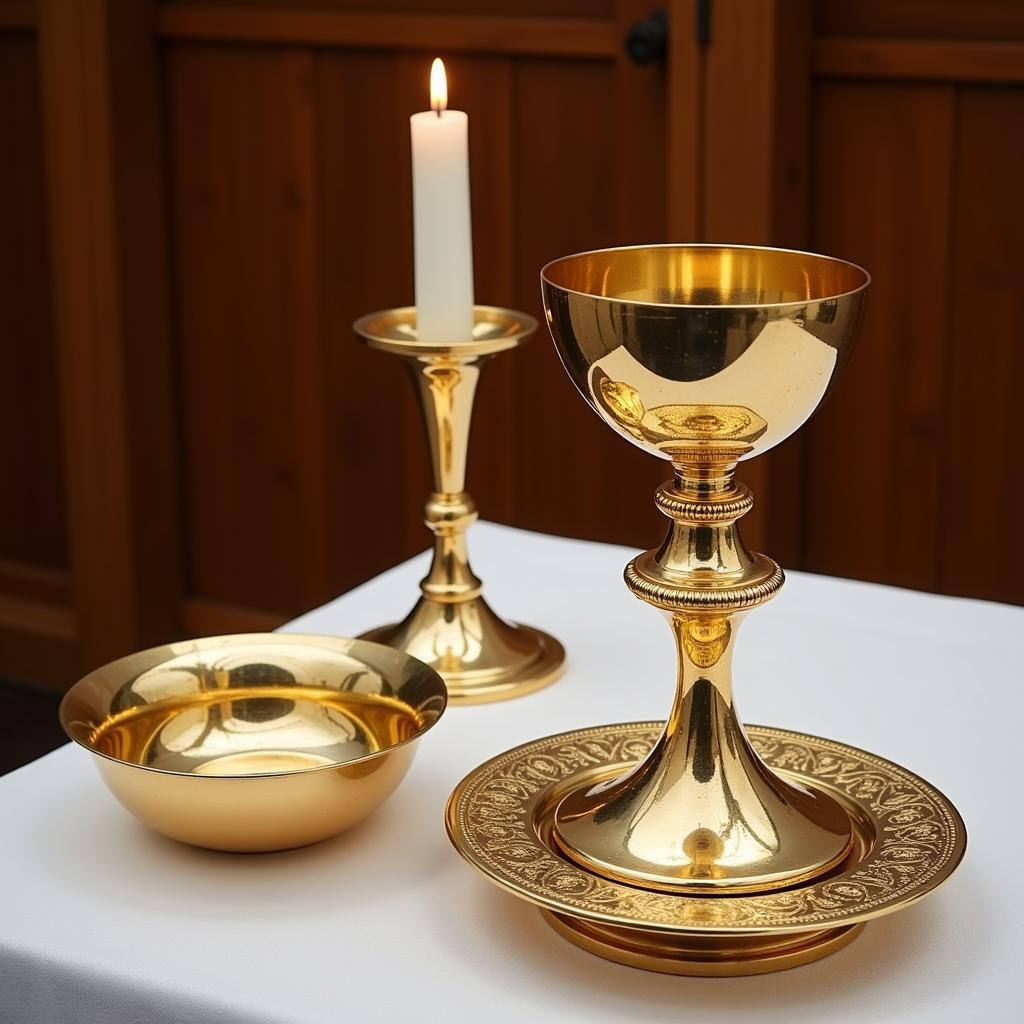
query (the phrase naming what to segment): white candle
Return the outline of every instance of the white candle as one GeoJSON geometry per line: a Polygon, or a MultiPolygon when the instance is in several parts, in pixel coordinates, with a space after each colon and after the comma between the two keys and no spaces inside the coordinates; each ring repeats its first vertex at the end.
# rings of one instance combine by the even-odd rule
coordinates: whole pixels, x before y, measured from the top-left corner
{"type": "Polygon", "coordinates": [[[468,117],[464,112],[447,110],[447,86],[443,63],[436,58],[431,71],[431,111],[413,114],[410,118],[412,153],[414,220],[415,291],[418,338],[429,342],[455,342],[470,339],[473,325],[473,280],[468,157],[468,117]]]}

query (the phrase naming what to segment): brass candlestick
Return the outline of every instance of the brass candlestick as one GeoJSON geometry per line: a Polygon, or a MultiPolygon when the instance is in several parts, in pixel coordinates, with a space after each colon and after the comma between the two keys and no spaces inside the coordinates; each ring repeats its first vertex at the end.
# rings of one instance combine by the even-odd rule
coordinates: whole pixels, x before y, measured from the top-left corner
{"type": "Polygon", "coordinates": [[[746,612],[770,600],[783,584],[783,572],[771,558],[746,550],[736,524],[753,505],[749,489],[734,480],[737,464],[782,442],[813,413],[844,366],[859,328],[869,277],[857,266],[817,255],[751,247],[651,246],[584,253],[551,263],[541,272],[546,317],[564,366],[581,393],[607,424],[636,445],[672,463],[673,479],[659,488],[655,502],[671,523],[663,543],[629,562],[624,577],[632,594],[666,614],[676,642],[679,667],[674,701],[667,724],[613,725],[555,736],[512,750],[476,770],[455,790],[448,807],[448,830],[461,854],[503,887],[542,906],[551,925],[576,944],[613,960],[664,972],[711,975],[761,973],[805,963],[834,951],[857,935],[864,921],[918,899],[950,875],[963,855],[966,834],[956,809],[928,784],[888,761],[829,740],[741,725],[733,703],[731,663],[737,629],[746,612]]]}
{"type": "Polygon", "coordinates": [[[565,652],[558,641],[534,627],[509,624],[494,613],[481,595],[482,584],[469,566],[465,532],[477,517],[476,505],[465,489],[465,468],[474,397],[481,369],[490,356],[523,344],[536,329],[536,320],[523,313],[492,307],[475,306],[473,338],[445,344],[424,343],[417,339],[415,307],[393,309],[367,315],[354,323],[355,332],[370,346],[402,357],[412,377],[423,412],[433,468],[434,489],[425,506],[424,521],[434,536],[433,561],[421,585],[422,595],[404,621],[370,630],[361,637],[404,650],[434,668],[445,680],[451,702],[470,704],[501,700],[523,695],[553,682],[562,672],[565,652]]]}

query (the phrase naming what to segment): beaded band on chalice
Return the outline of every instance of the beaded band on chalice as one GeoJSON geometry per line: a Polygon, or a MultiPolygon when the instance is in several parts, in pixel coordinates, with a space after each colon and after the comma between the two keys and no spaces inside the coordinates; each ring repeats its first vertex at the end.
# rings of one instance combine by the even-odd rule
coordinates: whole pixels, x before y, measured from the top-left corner
{"type": "Polygon", "coordinates": [[[612,429],[644,450],[671,462],[673,476],[656,492],[657,507],[670,523],[663,543],[629,562],[624,578],[633,595],[664,613],[675,637],[679,669],[668,722],[617,724],[537,740],[494,758],[467,776],[449,799],[446,827],[459,852],[495,883],[542,908],[549,923],[571,942],[608,959],[657,971],[701,975],[761,974],[817,960],[854,939],[867,919],[905,907],[948,878],[963,856],[967,835],[957,810],[932,786],[894,763],[835,741],[740,724],[733,701],[731,666],[737,629],[747,612],[769,601],[783,585],[783,572],[771,558],[745,548],[737,524],[753,505],[750,490],[735,480],[736,464],[780,444],[816,411],[848,358],[862,318],[869,276],[856,265],[814,254],[742,246],[664,245],[595,251],[554,261],[541,273],[545,315],[564,366],[583,397],[612,429]]]}
{"type": "Polygon", "coordinates": [[[417,338],[415,307],[392,309],[366,315],[355,322],[354,331],[371,347],[402,357],[413,381],[423,413],[433,469],[434,490],[426,502],[423,519],[434,536],[433,559],[427,576],[421,581],[421,597],[403,621],[371,630],[360,637],[404,650],[437,671],[445,681],[451,702],[467,704],[504,700],[534,691],[556,680],[563,670],[564,650],[558,641],[535,627],[505,622],[491,609],[482,596],[482,583],[469,566],[465,533],[477,517],[476,505],[465,489],[465,470],[473,403],[481,369],[491,356],[521,346],[536,330],[536,320],[522,312],[486,306],[475,306],[472,338],[440,344],[417,338]]]}

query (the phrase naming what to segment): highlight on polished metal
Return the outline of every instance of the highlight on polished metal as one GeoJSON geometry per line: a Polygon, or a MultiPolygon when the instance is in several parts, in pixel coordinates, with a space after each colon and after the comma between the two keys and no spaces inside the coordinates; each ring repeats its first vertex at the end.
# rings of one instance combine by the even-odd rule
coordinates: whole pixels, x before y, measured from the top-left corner
{"type": "Polygon", "coordinates": [[[463,856],[491,881],[541,908],[547,921],[569,940],[606,958],[656,971],[710,976],[765,973],[806,963],[838,949],[857,936],[866,921],[903,908],[947,880],[964,856],[964,825],[947,799],[924,780],[891,762],[848,745],[788,731],[748,725],[746,735],[766,768],[795,785],[830,792],[848,811],[854,834],[854,853],[835,871],[784,890],[723,896],[640,887],[594,872],[564,856],[552,838],[553,816],[565,792],[619,777],[652,752],[664,731],[664,723],[633,723],[576,730],[527,743],[487,761],[459,784],[447,806],[446,827],[463,856]]]}
{"type": "Polygon", "coordinates": [[[444,683],[432,669],[400,651],[362,640],[289,634],[243,634],[177,642],[136,653],[99,668],[75,684],[60,703],[60,721],[68,736],[91,753],[104,781],[118,800],[143,823],[166,836],[198,846],[237,852],[281,850],[315,843],[347,829],[374,811],[398,786],[412,762],[417,740],[433,726],[447,706],[444,683]]]}
{"type": "MultiPolygon", "coordinates": [[[[852,748],[783,733],[786,754],[773,763],[745,731],[734,708],[731,667],[736,634],[746,612],[770,600],[783,584],[783,572],[771,558],[745,548],[736,525],[754,504],[749,489],[735,479],[737,464],[780,443],[812,415],[849,357],[862,316],[869,276],[853,264],[813,254],[743,246],[667,245],[604,250],[558,259],[541,271],[545,316],[563,364],[580,393],[607,424],[635,445],[672,463],[673,477],[656,491],[656,505],[670,523],[664,542],[628,563],[624,581],[635,596],[665,613],[676,642],[678,665],[675,700],[663,730],[600,753],[607,736],[589,731],[565,735],[529,805],[497,820],[484,801],[467,799],[489,767],[471,774],[453,795],[447,820],[453,841],[463,855],[508,889],[547,908],[549,922],[584,948],[622,962],[675,973],[747,974],[779,969],[825,956],[852,938],[867,912],[829,923],[811,913],[787,921],[767,914],[752,919],[741,947],[732,940],[730,920],[747,898],[790,903],[798,892],[805,907],[824,906],[827,892],[863,893],[851,879],[883,844],[887,810],[910,809],[897,767],[873,758],[879,788],[838,785],[837,765],[854,763],[852,748]],[[558,893],[610,889],[637,913],[603,918],[557,902],[558,893]],[[493,867],[527,853],[527,846],[558,863],[546,882],[527,883],[493,867]]],[[[958,863],[966,839],[959,816],[942,796],[929,790],[940,809],[929,823],[930,836],[945,845],[944,878],[958,863]]],[[[893,862],[885,869],[905,882],[879,912],[896,909],[939,884],[940,873],[908,871],[893,862]]],[[[529,789],[528,760],[516,778],[529,789]]],[[[609,726],[614,736],[633,727],[609,726]]]]}
{"type": "Polygon", "coordinates": [[[402,357],[415,385],[424,419],[433,469],[434,490],[425,506],[424,521],[434,536],[433,557],[429,572],[421,582],[421,597],[403,621],[367,631],[362,637],[402,649],[434,668],[445,679],[452,702],[468,704],[502,700],[529,693],[553,682],[562,672],[565,654],[560,642],[535,627],[508,623],[495,614],[482,596],[482,583],[469,566],[465,532],[477,518],[476,506],[465,488],[466,459],[474,397],[482,366],[492,355],[522,345],[536,329],[536,321],[525,314],[495,307],[475,306],[473,337],[448,344],[422,342],[417,339],[415,307],[392,309],[364,316],[355,322],[354,331],[370,346],[402,357]]]}

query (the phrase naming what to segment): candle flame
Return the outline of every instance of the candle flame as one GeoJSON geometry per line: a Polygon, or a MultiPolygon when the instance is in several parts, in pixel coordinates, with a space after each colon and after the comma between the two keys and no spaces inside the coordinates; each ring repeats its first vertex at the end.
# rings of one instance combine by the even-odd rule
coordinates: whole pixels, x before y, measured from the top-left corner
{"type": "Polygon", "coordinates": [[[439,58],[435,58],[431,67],[430,80],[430,96],[431,108],[439,115],[447,108],[448,98],[447,79],[443,61],[439,58]]]}

